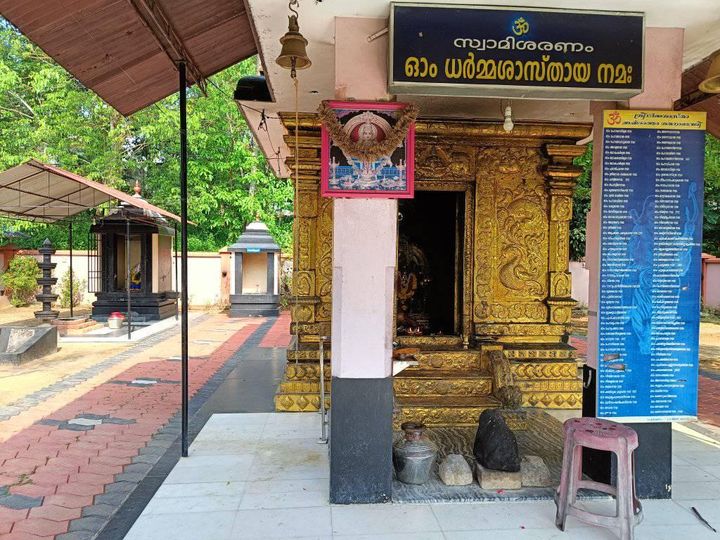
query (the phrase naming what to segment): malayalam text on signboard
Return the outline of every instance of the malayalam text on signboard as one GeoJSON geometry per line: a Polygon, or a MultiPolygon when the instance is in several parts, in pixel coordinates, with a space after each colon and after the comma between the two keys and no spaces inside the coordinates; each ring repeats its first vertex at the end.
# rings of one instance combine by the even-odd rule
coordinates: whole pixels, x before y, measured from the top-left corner
{"type": "Polygon", "coordinates": [[[393,93],[511,97],[600,98],[627,98],[642,91],[644,15],[636,13],[628,13],[539,9],[393,3],[391,7],[390,28],[389,90],[393,93]]]}
{"type": "Polygon", "coordinates": [[[631,422],[672,421],[690,419],[697,416],[698,353],[700,302],[700,281],[705,123],[705,112],[641,111],[604,111],[600,259],[600,280],[598,310],[599,335],[597,416],[631,422]]]}

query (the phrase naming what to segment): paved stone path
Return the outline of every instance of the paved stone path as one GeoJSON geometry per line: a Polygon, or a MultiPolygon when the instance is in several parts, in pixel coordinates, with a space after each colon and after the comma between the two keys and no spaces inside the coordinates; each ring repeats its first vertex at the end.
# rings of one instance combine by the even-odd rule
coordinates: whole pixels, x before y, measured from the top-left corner
{"type": "MultiPolygon", "coordinates": [[[[179,435],[179,423],[171,421],[180,408],[179,363],[175,357],[153,359],[132,366],[0,443],[0,540],[88,540],[95,537],[112,515],[179,435]]],[[[213,340],[214,351],[207,355],[190,357],[190,395],[208,395],[208,381],[225,369],[225,364],[241,346],[266,320],[258,318],[246,320],[246,324],[228,339],[213,340]]],[[[131,354],[142,352],[133,348],[131,354]]],[[[75,375],[68,380],[80,380],[75,375]]]]}
{"type": "Polygon", "coordinates": [[[287,348],[290,344],[292,337],[290,334],[290,311],[283,311],[261,342],[259,346],[263,348],[287,348]]]}

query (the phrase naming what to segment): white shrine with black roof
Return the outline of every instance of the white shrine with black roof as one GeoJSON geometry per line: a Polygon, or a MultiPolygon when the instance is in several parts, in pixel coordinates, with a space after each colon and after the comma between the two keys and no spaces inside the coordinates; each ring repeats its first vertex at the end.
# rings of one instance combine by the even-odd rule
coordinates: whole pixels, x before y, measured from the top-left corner
{"type": "Polygon", "coordinates": [[[237,241],[227,249],[233,254],[231,269],[230,317],[254,316],[274,316],[279,314],[280,248],[263,222],[255,221],[248,225],[237,241]]]}

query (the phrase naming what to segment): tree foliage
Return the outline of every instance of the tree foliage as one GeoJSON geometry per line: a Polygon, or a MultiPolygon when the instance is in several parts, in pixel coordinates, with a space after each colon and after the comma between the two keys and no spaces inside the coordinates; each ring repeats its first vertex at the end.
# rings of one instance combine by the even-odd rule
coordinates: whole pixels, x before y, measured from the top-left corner
{"type": "Polygon", "coordinates": [[[574,261],[579,261],[584,259],[585,255],[586,233],[586,224],[587,214],[590,208],[591,194],[591,182],[593,153],[592,143],[589,143],[584,154],[573,161],[576,166],[582,167],[583,171],[578,178],[573,198],[573,213],[570,226],[570,236],[569,240],[570,254],[570,259],[574,261]]]}
{"type": "Polygon", "coordinates": [[[0,277],[0,280],[5,288],[5,295],[10,297],[10,302],[17,307],[28,305],[35,300],[35,294],[38,289],[37,278],[41,276],[41,272],[35,258],[28,256],[16,256],[11,259],[7,269],[0,277]]]}
{"type": "MultiPolygon", "coordinates": [[[[707,133],[705,147],[704,195],[703,251],[718,256],[720,255],[720,140],[707,133]]],[[[590,197],[592,178],[592,144],[589,144],[585,154],[575,160],[575,164],[582,167],[583,171],[579,178],[573,201],[573,215],[570,234],[570,251],[572,260],[582,260],[585,255],[586,222],[587,214],[590,208],[590,197]]]]}
{"type": "Polygon", "coordinates": [[[705,198],[704,209],[703,238],[703,250],[716,256],[720,256],[720,140],[709,134],[706,136],[705,155],[705,187],[704,194],[705,198]]]}
{"type": "MultiPolygon", "coordinates": [[[[0,17],[0,171],[32,158],[51,163],[130,193],[136,179],[141,181],[144,197],[155,204],[179,215],[179,107],[177,94],[126,118],[103,102],[0,17]]],[[[188,243],[191,250],[216,250],[234,241],[247,223],[258,217],[267,223],[280,245],[287,249],[291,242],[292,221],[285,217],[292,208],[293,189],[290,181],[275,179],[263,156],[253,144],[250,130],[232,98],[232,91],[239,77],[255,72],[255,59],[249,59],[212,77],[205,97],[195,88],[188,89],[188,171],[189,219],[198,225],[189,227],[188,243]]],[[[11,220],[0,224],[3,230],[24,231],[29,237],[11,240],[22,247],[38,247],[47,236],[57,248],[67,248],[67,230],[63,225],[53,226],[11,220]]],[[[89,214],[78,217],[75,227],[75,247],[84,248],[91,218],[89,214]]]]}

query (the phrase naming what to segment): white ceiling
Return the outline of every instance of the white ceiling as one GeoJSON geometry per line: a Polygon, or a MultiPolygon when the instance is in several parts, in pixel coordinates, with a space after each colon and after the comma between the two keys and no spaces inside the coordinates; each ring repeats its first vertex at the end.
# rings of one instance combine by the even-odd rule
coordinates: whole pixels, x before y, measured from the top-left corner
{"type": "MultiPolygon", "coordinates": [[[[591,9],[645,12],[647,27],[680,27],[685,29],[684,57],[683,61],[685,69],[699,62],[720,48],[720,0],[485,0],[478,5],[492,5],[578,9],[591,9]]],[[[367,17],[388,18],[390,0],[300,0],[299,17],[300,32],[310,41],[307,50],[312,62],[312,67],[298,72],[299,84],[299,110],[308,112],[316,110],[321,100],[334,98],[334,17],[367,17]]],[[[275,103],[261,105],[270,113],[295,110],[294,89],[288,71],[281,68],[274,61],[280,51],[279,39],[287,30],[288,5],[286,0],[246,0],[257,34],[260,54],[265,61],[266,75],[275,97],[275,103]]],[[[448,116],[448,102],[452,102],[452,109],[472,110],[476,117],[500,117],[500,106],[498,100],[465,98],[465,104],[472,103],[472,107],[462,106],[456,99],[413,98],[408,99],[420,103],[424,114],[431,116],[448,116]]],[[[561,109],[565,111],[562,121],[588,121],[588,103],[582,101],[568,102],[563,100],[561,109]]],[[[278,120],[269,120],[271,138],[262,133],[258,139],[267,156],[274,157],[277,148],[271,150],[268,143],[263,141],[272,140],[275,146],[279,146],[283,131],[278,120]]],[[[532,119],[533,109],[529,105],[518,109],[518,119],[532,119]]],[[[447,0],[414,0],[418,3],[457,4],[462,2],[447,0]]],[[[275,171],[285,177],[285,169],[275,171]]],[[[379,20],[378,31],[385,26],[379,20]]],[[[544,101],[543,107],[553,106],[544,101]]]]}

